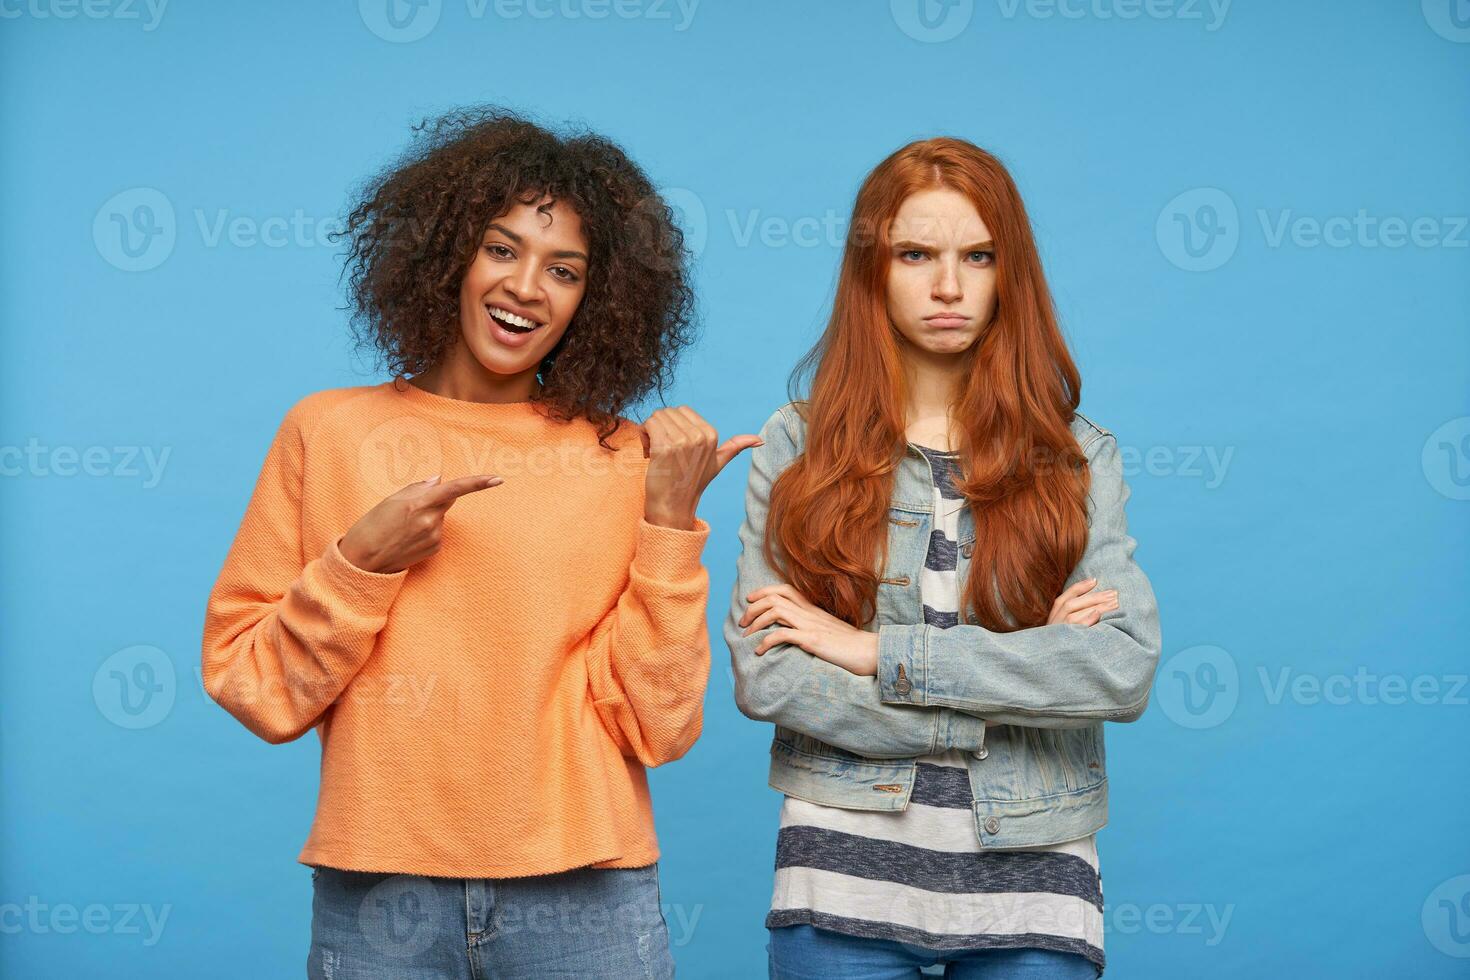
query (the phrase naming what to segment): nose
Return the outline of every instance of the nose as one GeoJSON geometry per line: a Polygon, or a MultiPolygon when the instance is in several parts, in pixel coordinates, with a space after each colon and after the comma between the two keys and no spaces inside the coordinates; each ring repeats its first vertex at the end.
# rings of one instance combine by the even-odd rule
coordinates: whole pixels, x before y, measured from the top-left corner
{"type": "Polygon", "coordinates": [[[935,280],[932,289],[932,297],[940,302],[949,303],[957,302],[962,297],[962,291],[955,262],[949,259],[945,259],[936,264],[935,280]]]}
{"type": "Polygon", "coordinates": [[[504,285],[508,293],[519,302],[528,304],[534,301],[536,292],[535,269],[531,263],[520,262],[509,276],[505,280],[504,285]]]}

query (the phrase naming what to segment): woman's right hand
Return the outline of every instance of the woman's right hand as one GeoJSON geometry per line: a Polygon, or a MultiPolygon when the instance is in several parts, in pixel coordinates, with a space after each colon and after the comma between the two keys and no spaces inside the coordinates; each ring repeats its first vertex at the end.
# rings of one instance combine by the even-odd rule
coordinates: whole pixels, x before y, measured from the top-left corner
{"type": "Polygon", "coordinates": [[[478,475],[458,478],[441,484],[439,476],[411,484],[383,499],[352,526],[339,542],[338,547],[343,557],[356,566],[370,572],[389,574],[398,572],[436,553],[440,547],[443,518],[450,506],[463,495],[499,485],[504,480],[497,476],[478,475]]]}
{"type": "Polygon", "coordinates": [[[1091,591],[1097,584],[1095,577],[1078,582],[1063,592],[1055,601],[1046,625],[1069,624],[1089,626],[1096,624],[1104,613],[1118,609],[1117,590],[1091,591]]]}

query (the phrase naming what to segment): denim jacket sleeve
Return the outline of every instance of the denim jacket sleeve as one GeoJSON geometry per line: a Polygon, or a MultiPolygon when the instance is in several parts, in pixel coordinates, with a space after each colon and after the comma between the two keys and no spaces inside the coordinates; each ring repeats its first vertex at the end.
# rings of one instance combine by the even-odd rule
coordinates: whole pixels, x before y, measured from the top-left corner
{"type": "Polygon", "coordinates": [[[943,707],[883,703],[876,677],[856,675],[814,656],[792,644],[778,644],[759,657],[752,651],[776,624],[745,636],[739,623],[747,607],[746,596],[755,589],[785,581],[765,560],[762,546],[771,488],[781,471],[800,454],[799,442],[790,430],[783,408],[772,415],[759,432],[765,444],[752,450],[745,518],[739,532],[742,547],[724,635],[731,654],[737,706],[746,716],[806,734],[834,747],[871,758],[909,758],[950,748],[974,751],[983,747],[985,722],[977,717],[943,707]]]}
{"type": "Polygon", "coordinates": [[[1159,617],[1153,588],[1133,557],[1136,541],[1127,532],[1125,504],[1131,493],[1124,480],[1116,437],[1102,432],[1083,446],[1091,472],[1088,543],[1067,585],[1095,576],[1101,589],[1117,589],[1119,607],[1090,627],[1060,623],[1002,633],[965,623],[940,631],[924,624],[880,627],[878,678],[884,702],[896,705],[946,705],[983,716],[992,724],[1063,728],[1103,721],[1133,722],[1146,708],[1161,647],[1159,617]]]}

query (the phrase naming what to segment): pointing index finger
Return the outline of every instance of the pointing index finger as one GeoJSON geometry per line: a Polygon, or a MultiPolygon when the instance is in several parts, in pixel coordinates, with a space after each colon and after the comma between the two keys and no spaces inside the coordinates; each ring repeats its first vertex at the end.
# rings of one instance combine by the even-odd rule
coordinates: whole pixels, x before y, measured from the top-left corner
{"type": "Polygon", "coordinates": [[[473,475],[454,479],[435,486],[425,496],[425,501],[431,506],[448,506],[463,495],[499,485],[504,482],[501,477],[492,475],[473,475]]]}

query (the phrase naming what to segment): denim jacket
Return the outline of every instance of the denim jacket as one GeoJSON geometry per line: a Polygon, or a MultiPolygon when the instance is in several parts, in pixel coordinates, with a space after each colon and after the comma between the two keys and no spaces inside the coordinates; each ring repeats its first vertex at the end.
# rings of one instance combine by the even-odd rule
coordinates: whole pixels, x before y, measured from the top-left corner
{"type": "MultiPolygon", "coordinates": [[[[1119,605],[1093,626],[1051,625],[1000,633],[965,623],[944,630],[923,623],[919,584],[932,526],[933,478],[926,458],[910,443],[897,473],[889,514],[889,558],[880,578],[874,619],[864,627],[880,636],[877,676],[858,676],[790,644],[778,644],[759,657],[752,652],[773,625],[742,636],[747,593],[784,580],[764,559],[762,547],[771,487],[783,469],[804,451],[805,423],[793,402],[771,415],[752,454],[737,578],[723,632],[731,653],[737,705],[749,718],[775,723],[768,785],[786,795],[826,805],[862,810],[906,810],[919,756],[955,748],[967,753],[977,838],[984,849],[1036,847],[1082,837],[1104,826],[1108,817],[1103,721],[1134,721],[1145,711],[1160,650],[1159,618],[1152,586],[1133,558],[1136,541],[1127,533],[1124,506],[1129,496],[1115,436],[1078,412],[1070,425],[1091,470],[1086,551],[1065,584],[1096,577],[1099,589],[1117,589],[1119,605]]],[[[975,536],[973,514],[962,508],[957,568],[961,587],[966,582],[975,536]]]]}

